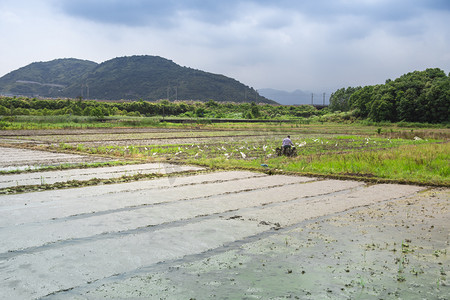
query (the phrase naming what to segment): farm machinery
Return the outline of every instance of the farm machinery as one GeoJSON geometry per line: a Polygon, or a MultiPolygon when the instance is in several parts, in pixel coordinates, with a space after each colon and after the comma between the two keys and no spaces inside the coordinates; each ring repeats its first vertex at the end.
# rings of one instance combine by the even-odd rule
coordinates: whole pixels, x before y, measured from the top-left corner
{"type": "Polygon", "coordinates": [[[282,155],[289,157],[297,156],[297,151],[295,147],[290,147],[286,148],[282,147],[278,147],[277,146],[276,151],[277,156],[284,156],[282,155]]]}

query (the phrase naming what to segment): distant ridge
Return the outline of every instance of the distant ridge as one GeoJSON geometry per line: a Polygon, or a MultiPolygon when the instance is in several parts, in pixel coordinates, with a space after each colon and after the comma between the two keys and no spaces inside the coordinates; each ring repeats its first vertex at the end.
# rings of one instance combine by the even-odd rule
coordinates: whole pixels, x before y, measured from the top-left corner
{"type": "Polygon", "coordinates": [[[180,66],[170,60],[156,56],[143,55],[114,58],[99,64],[89,61],[72,58],[58,59],[46,62],[35,62],[19,69],[11,72],[0,78],[0,93],[6,95],[21,95],[35,97],[60,97],[108,100],[146,100],[153,101],[162,99],[177,100],[198,100],[203,101],[214,100],[220,102],[240,102],[277,103],[258,94],[258,92],[234,79],[219,74],[215,74],[180,66]]]}

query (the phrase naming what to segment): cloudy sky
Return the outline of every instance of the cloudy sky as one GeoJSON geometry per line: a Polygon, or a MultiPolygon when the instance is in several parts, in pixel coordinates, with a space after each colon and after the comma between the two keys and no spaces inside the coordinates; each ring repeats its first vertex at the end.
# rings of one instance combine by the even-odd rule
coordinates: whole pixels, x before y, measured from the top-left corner
{"type": "Polygon", "coordinates": [[[319,93],[332,91],[342,87],[382,83],[389,78],[393,79],[407,72],[435,67],[450,73],[450,0],[197,0],[0,0],[0,25],[1,51],[0,76],[30,63],[70,57],[95,61],[99,63],[119,56],[142,55],[157,55],[171,60],[180,65],[229,76],[257,89],[271,88],[289,91],[300,89],[319,93]]]}

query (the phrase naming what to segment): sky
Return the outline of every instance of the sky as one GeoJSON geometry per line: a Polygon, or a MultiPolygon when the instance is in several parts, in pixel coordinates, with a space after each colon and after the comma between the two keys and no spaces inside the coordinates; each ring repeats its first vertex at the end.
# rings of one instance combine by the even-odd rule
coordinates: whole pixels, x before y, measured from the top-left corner
{"type": "Polygon", "coordinates": [[[231,77],[255,89],[270,88],[287,91],[300,90],[321,93],[329,93],[343,87],[370,85],[384,83],[386,79],[394,79],[406,73],[427,68],[440,68],[448,74],[450,69],[450,0],[242,0],[5,0],[0,0],[0,76],[34,62],[51,60],[59,58],[75,58],[89,60],[99,63],[116,57],[136,55],[155,55],[169,59],[180,65],[231,77]]]}

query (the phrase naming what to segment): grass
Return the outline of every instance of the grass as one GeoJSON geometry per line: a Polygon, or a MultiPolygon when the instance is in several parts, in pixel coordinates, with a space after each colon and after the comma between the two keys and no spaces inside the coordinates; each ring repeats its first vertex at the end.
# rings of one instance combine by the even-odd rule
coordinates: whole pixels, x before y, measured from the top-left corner
{"type": "Polygon", "coordinates": [[[293,158],[279,157],[269,154],[248,153],[249,146],[244,149],[245,158],[236,153],[241,149],[236,149],[233,154],[228,156],[222,155],[208,156],[203,153],[198,157],[187,158],[187,163],[196,163],[210,167],[229,168],[242,168],[262,170],[268,169],[261,164],[268,165],[269,170],[320,176],[366,178],[364,179],[390,181],[427,185],[449,186],[450,164],[450,143],[415,142],[402,140],[390,141],[381,139],[378,146],[369,145],[363,147],[359,139],[348,140],[342,147],[337,144],[330,145],[332,140],[324,139],[320,141],[316,139],[313,144],[307,142],[305,147],[300,149],[300,155],[293,158]],[[331,149],[335,146],[335,150],[331,149]]]}
{"type": "Polygon", "coordinates": [[[238,130],[265,131],[289,133],[317,134],[321,133],[336,134],[380,135],[384,137],[412,138],[416,136],[423,138],[433,138],[438,139],[448,135],[450,124],[405,123],[407,122],[396,123],[382,122],[380,123],[363,120],[350,123],[323,121],[320,117],[315,117],[304,119],[302,118],[285,123],[215,123],[205,122],[206,119],[200,118],[198,124],[168,123],[164,122],[160,122],[162,116],[148,117],[116,116],[110,116],[99,119],[95,117],[86,116],[64,115],[36,116],[31,115],[27,116],[0,116],[0,130],[69,129],[102,128],[127,127],[188,128],[215,130],[238,130]]]}
{"type": "Polygon", "coordinates": [[[29,116],[21,115],[17,116],[3,117],[0,121],[0,130],[22,130],[71,129],[102,128],[111,128],[119,126],[132,127],[164,127],[167,125],[159,121],[160,117],[141,117],[119,116],[111,116],[103,118],[99,118],[90,116],[59,115],[45,116],[29,116]]]}
{"type": "Polygon", "coordinates": [[[288,171],[301,171],[320,174],[330,175],[334,174],[353,175],[359,175],[367,177],[374,177],[379,178],[437,184],[448,180],[450,171],[448,162],[450,158],[450,144],[436,144],[404,145],[397,148],[374,151],[360,151],[341,154],[320,155],[315,155],[287,160],[282,161],[281,167],[288,171]]]}
{"type": "Polygon", "coordinates": [[[62,149],[70,149],[80,152],[94,154],[101,154],[130,159],[153,160],[174,160],[186,163],[203,165],[211,168],[232,169],[246,169],[275,172],[288,172],[302,175],[360,179],[376,181],[397,182],[438,186],[449,186],[450,169],[449,165],[450,157],[450,144],[437,140],[415,140],[382,138],[376,137],[321,135],[300,139],[294,136],[299,155],[295,157],[277,157],[274,150],[279,144],[279,136],[257,136],[244,142],[220,141],[205,143],[170,145],[163,145],[95,146],[89,147],[82,144],[70,147],[63,143],[58,146],[62,149]]]}
{"type": "Polygon", "coordinates": [[[173,124],[156,122],[155,118],[120,117],[110,118],[103,122],[90,119],[75,121],[77,117],[73,117],[65,124],[56,115],[48,119],[28,116],[22,118],[16,117],[13,124],[22,124],[24,129],[31,124],[40,124],[44,128],[55,125],[59,128],[68,128],[73,123],[85,128],[89,126],[110,127],[112,131],[103,133],[93,132],[58,134],[46,135],[45,130],[29,136],[7,134],[15,139],[38,141],[60,150],[140,160],[168,160],[201,165],[213,168],[232,169],[247,169],[271,172],[288,172],[302,175],[344,178],[441,186],[450,186],[449,177],[450,146],[449,142],[450,130],[445,126],[428,126],[421,124],[362,123],[345,124],[341,123],[301,122],[268,124],[264,123],[173,124]],[[298,150],[298,156],[291,158],[276,156],[275,149],[285,134],[290,134],[298,150]],[[151,127],[155,130],[140,132],[113,131],[113,127],[151,127]],[[141,145],[142,141],[157,140],[159,145],[141,145]],[[120,141],[120,146],[115,145],[114,141],[120,141]]]}
{"type": "Polygon", "coordinates": [[[363,178],[373,180],[381,180],[426,185],[449,186],[450,170],[449,164],[450,158],[450,143],[438,144],[405,145],[394,148],[374,151],[356,151],[347,153],[317,154],[303,155],[293,158],[279,157],[249,160],[229,159],[222,157],[205,158],[197,160],[189,159],[190,163],[199,163],[210,167],[264,169],[261,165],[261,160],[273,170],[279,170],[301,174],[328,176],[363,178]]]}

